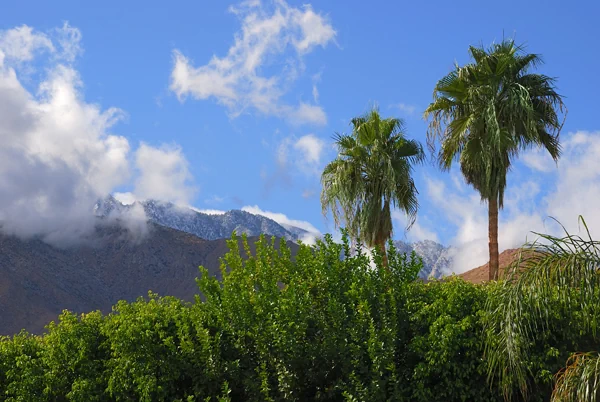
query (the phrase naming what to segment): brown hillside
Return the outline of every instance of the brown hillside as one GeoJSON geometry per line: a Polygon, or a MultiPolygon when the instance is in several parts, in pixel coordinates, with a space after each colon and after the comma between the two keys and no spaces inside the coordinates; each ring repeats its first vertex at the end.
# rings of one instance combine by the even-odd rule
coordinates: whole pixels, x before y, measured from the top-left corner
{"type": "MultiPolygon", "coordinates": [[[[489,275],[489,261],[488,263],[458,275],[466,281],[474,283],[480,283],[488,281],[489,275]]],[[[500,253],[499,260],[499,277],[503,278],[506,268],[508,268],[518,256],[519,250],[521,249],[508,249],[500,253]]]]}
{"type": "MultiPolygon", "coordinates": [[[[131,242],[123,229],[116,227],[98,229],[98,241],[93,245],[64,249],[53,247],[39,240],[24,241],[11,236],[0,236],[0,335],[14,334],[23,328],[34,333],[41,333],[48,322],[55,319],[64,308],[79,313],[97,310],[108,312],[117,301],[123,299],[130,301],[145,295],[151,290],[161,295],[169,295],[192,301],[198,292],[195,279],[199,274],[198,267],[203,264],[213,276],[220,276],[219,260],[228,250],[225,239],[207,241],[186,233],[157,225],[151,225],[150,234],[140,243],[131,242]]],[[[297,248],[295,244],[288,242],[293,251],[297,248]]],[[[257,238],[250,238],[251,245],[257,238]]]]}

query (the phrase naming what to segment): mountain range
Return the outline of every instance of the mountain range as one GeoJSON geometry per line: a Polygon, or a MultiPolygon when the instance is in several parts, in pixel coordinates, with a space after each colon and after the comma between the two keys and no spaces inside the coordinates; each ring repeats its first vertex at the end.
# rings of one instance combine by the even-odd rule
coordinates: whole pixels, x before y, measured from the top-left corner
{"type": "Polygon", "coordinates": [[[431,240],[418,241],[413,243],[409,243],[398,240],[393,243],[399,252],[410,254],[413,250],[423,260],[423,267],[419,274],[422,279],[435,278],[439,279],[443,276],[451,274],[453,259],[456,249],[452,247],[447,247],[431,240]]]}
{"type": "MultiPolygon", "coordinates": [[[[95,232],[85,243],[68,247],[56,247],[36,238],[26,240],[0,233],[0,335],[16,333],[23,328],[34,333],[40,333],[48,322],[56,319],[62,310],[67,309],[78,313],[98,310],[109,312],[113,304],[122,299],[131,301],[151,291],[192,301],[197,291],[194,279],[198,276],[198,266],[204,265],[212,275],[220,276],[219,260],[227,251],[226,241],[234,230],[239,234],[248,234],[251,245],[258,235],[265,234],[287,240],[293,252],[297,249],[296,243],[311,233],[300,228],[280,224],[266,217],[239,210],[234,210],[219,214],[206,214],[193,209],[153,200],[124,205],[110,196],[96,204],[94,211],[97,221],[95,232]],[[136,211],[143,210],[142,218],[147,234],[133,239],[130,231],[118,221],[125,220],[136,211]]],[[[401,253],[414,251],[422,258],[424,266],[420,274],[421,278],[440,277],[449,272],[453,250],[432,241],[409,243],[396,240],[395,245],[401,253]]]]}
{"type": "MultiPolygon", "coordinates": [[[[141,206],[149,220],[155,223],[192,234],[204,239],[211,240],[230,237],[234,230],[239,234],[245,233],[250,236],[256,236],[263,234],[284,238],[291,241],[304,240],[312,234],[305,230],[294,226],[278,223],[266,217],[239,210],[231,210],[221,214],[209,214],[189,208],[154,200],[143,201],[128,205],[124,205],[113,197],[109,196],[97,204],[95,210],[97,216],[109,216],[115,213],[126,213],[137,206],[141,206]]],[[[455,249],[430,240],[419,241],[411,243],[398,240],[393,243],[400,252],[409,254],[413,251],[423,259],[423,268],[420,273],[420,278],[440,278],[451,273],[452,259],[455,249]]]]}
{"type": "Polygon", "coordinates": [[[192,234],[203,239],[212,240],[230,237],[233,231],[240,235],[256,236],[263,234],[284,238],[293,241],[301,240],[310,233],[302,229],[288,225],[284,226],[266,217],[239,210],[232,210],[219,214],[209,214],[187,207],[179,206],[169,202],[163,202],[155,200],[139,201],[129,205],[125,205],[110,196],[97,203],[94,209],[96,216],[105,217],[126,214],[137,207],[142,207],[147,219],[157,224],[192,234]]]}

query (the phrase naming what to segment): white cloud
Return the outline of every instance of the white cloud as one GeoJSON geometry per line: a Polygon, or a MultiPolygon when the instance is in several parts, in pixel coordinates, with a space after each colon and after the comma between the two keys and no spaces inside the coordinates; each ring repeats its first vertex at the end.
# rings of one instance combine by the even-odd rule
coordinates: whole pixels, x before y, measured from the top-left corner
{"type": "Polygon", "coordinates": [[[66,21],[62,27],[55,30],[56,39],[61,49],[59,53],[61,58],[68,62],[72,62],[84,52],[81,43],[82,35],[78,28],[71,27],[66,21]]]}
{"type": "Polygon", "coordinates": [[[154,199],[171,202],[175,204],[188,205],[197,190],[190,184],[192,177],[189,171],[188,163],[179,147],[163,145],[160,149],[149,146],[142,142],[135,155],[135,163],[138,170],[139,174],[135,182],[134,193],[137,199],[154,199]]]}
{"type": "Polygon", "coordinates": [[[313,134],[308,134],[298,138],[293,136],[283,138],[275,150],[275,171],[270,174],[264,169],[261,172],[261,178],[265,181],[267,188],[272,187],[277,181],[289,186],[292,181],[292,176],[298,172],[312,178],[320,176],[322,168],[322,159],[325,148],[325,142],[313,134]]]}
{"type": "Polygon", "coordinates": [[[600,198],[600,132],[582,132],[571,134],[563,143],[563,154],[558,163],[558,176],[555,191],[548,195],[546,199],[548,211],[548,215],[556,218],[570,231],[575,232],[579,231],[578,216],[582,215],[586,221],[595,240],[600,240],[600,210],[598,206],[600,198]]]}
{"type": "Polygon", "coordinates": [[[307,134],[297,139],[290,137],[284,138],[276,150],[276,162],[279,170],[286,170],[291,165],[310,176],[320,174],[320,170],[325,142],[313,134],[307,134]]]}
{"type": "Polygon", "coordinates": [[[309,222],[300,220],[296,220],[288,218],[285,214],[281,213],[273,212],[269,211],[265,211],[261,209],[256,205],[254,206],[244,206],[241,210],[257,215],[261,215],[266,217],[284,226],[291,226],[299,228],[304,230],[308,232],[310,238],[315,238],[321,236],[321,232],[309,222]]]}
{"type": "Polygon", "coordinates": [[[399,103],[397,104],[392,105],[389,107],[395,108],[408,115],[412,115],[414,114],[416,110],[416,106],[408,104],[403,103],[399,103]]]}
{"type": "Polygon", "coordinates": [[[527,166],[532,169],[541,172],[548,173],[556,170],[556,164],[548,154],[547,152],[537,148],[535,149],[524,153],[520,158],[525,164],[527,166]]]}
{"type": "Polygon", "coordinates": [[[299,138],[294,144],[294,148],[299,151],[302,155],[303,161],[307,164],[312,165],[316,165],[320,163],[323,150],[325,144],[323,140],[319,138],[312,134],[308,134],[299,138]]]}
{"type": "Polygon", "coordinates": [[[113,192],[113,197],[122,204],[125,205],[130,205],[134,204],[137,200],[134,194],[130,192],[124,192],[126,193],[119,192],[115,192],[114,194],[113,192]]]}
{"type": "Polygon", "coordinates": [[[318,103],[319,99],[319,92],[317,87],[316,84],[313,84],[312,95],[313,95],[313,99],[315,103],[318,103]]]}
{"type": "Polygon", "coordinates": [[[108,195],[116,188],[128,185],[131,177],[130,144],[126,138],[111,133],[111,129],[125,114],[117,108],[104,109],[83,99],[81,78],[71,64],[75,56],[81,53],[79,30],[66,25],[45,35],[25,26],[0,32],[0,229],[3,233],[26,237],[37,235],[54,244],[66,244],[83,239],[94,229],[95,222],[93,207],[97,200],[108,195]],[[31,77],[26,77],[36,88],[31,92],[22,85],[22,74],[27,74],[27,64],[34,61],[43,63],[44,73],[39,82],[32,82],[31,77]]]}
{"type": "MultiPolygon", "coordinates": [[[[33,28],[24,25],[13,29],[0,31],[0,53],[8,61],[21,62],[31,61],[38,51],[43,51],[54,52],[55,48],[47,35],[39,32],[34,32],[33,28]]],[[[0,56],[0,60],[4,58],[0,56]]]]}
{"type": "Polygon", "coordinates": [[[324,111],[320,106],[312,105],[303,102],[302,101],[296,109],[286,108],[285,109],[289,119],[292,123],[300,125],[306,123],[310,123],[318,125],[324,125],[327,123],[327,119],[326,115],[324,111]]]}
{"type": "Polygon", "coordinates": [[[234,43],[224,57],[213,56],[208,64],[194,68],[192,61],[177,50],[174,51],[174,65],[171,75],[170,89],[182,100],[188,95],[198,99],[216,98],[217,102],[227,107],[233,117],[248,109],[254,109],[263,114],[286,118],[294,123],[326,124],[326,116],[321,107],[300,102],[297,106],[285,104],[281,98],[303,70],[303,56],[318,46],[324,47],[335,38],[336,32],[324,16],[314,12],[310,5],[306,5],[301,9],[290,6],[283,0],[275,0],[272,7],[265,6],[259,1],[247,1],[229,9],[241,20],[242,28],[234,37],[234,43]],[[275,61],[280,55],[286,62],[279,72],[271,75],[264,74],[264,67],[278,65],[275,61]]]}
{"type": "Polygon", "coordinates": [[[220,210],[214,209],[198,209],[193,207],[189,207],[193,210],[200,213],[211,215],[222,215],[226,213],[227,211],[220,210]]]}
{"type": "Polygon", "coordinates": [[[313,97],[313,101],[317,104],[319,103],[319,92],[317,87],[317,83],[321,81],[321,72],[318,73],[313,75],[312,78],[313,84],[312,93],[313,97]]]}
{"type": "MultiPolygon", "coordinates": [[[[500,251],[521,246],[526,241],[532,241],[538,237],[532,232],[560,235],[562,229],[549,218],[554,217],[571,233],[584,235],[583,228],[579,226],[578,216],[583,215],[594,239],[600,239],[600,211],[597,207],[600,196],[600,133],[578,132],[567,135],[563,142],[563,155],[554,169],[556,173],[553,179],[542,185],[539,181],[531,180],[531,173],[548,170],[535,163],[525,163],[532,170],[526,175],[527,181],[512,181],[509,175],[509,185],[505,199],[505,209],[499,212],[499,245],[500,251]]],[[[454,272],[461,272],[480,266],[488,261],[488,231],[487,204],[481,202],[478,194],[474,191],[463,192],[455,188],[449,188],[443,181],[427,179],[427,190],[429,198],[445,217],[458,228],[452,244],[458,248],[454,261],[454,272]]]]}

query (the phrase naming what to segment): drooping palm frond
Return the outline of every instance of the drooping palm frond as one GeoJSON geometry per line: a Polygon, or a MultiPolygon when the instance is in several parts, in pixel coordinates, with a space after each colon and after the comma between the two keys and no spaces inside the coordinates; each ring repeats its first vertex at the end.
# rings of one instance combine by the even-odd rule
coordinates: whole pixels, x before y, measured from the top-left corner
{"type": "Polygon", "coordinates": [[[600,400],[600,355],[596,352],[573,354],[567,363],[567,367],[557,374],[556,379],[556,384],[552,396],[552,402],[595,402],[600,400]]]}
{"type": "Polygon", "coordinates": [[[382,119],[377,110],[373,110],[365,115],[351,120],[352,131],[351,135],[338,135],[334,137],[338,150],[338,157],[326,166],[321,177],[322,184],[321,201],[324,214],[331,210],[336,225],[344,224],[352,237],[362,239],[369,247],[384,244],[392,235],[391,207],[395,207],[405,211],[409,218],[409,226],[414,222],[418,208],[417,191],[412,175],[414,165],[422,162],[425,156],[421,144],[406,138],[405,128],[402,120],[393,118],[382,119]]]}
{"type": "Polygon", "coordinates": [[[556,91],[554,78],[539,74],[531,74],[531,70],[542,63],[541,56],[534,54],[526,54],[523,47],[515,44],[514,40],[506,40],[487,48],[470,46],[469,52],[474,62],[463,66],[458,66],[438,82],[434,90],[433,101],[424,112],[425,119],[429,121],[428,144],[433,153],[438,142],[442,144],[437,156],[441,168],[448,171],[454,162],[459,162],[468,182],[474,185],[484,200],[496,197],[502,208],[506,181],[506,176],[519,152],[535,146],[543,146],[555,160],[560,156],[558,137],[562,124],[558,114],[564,110],[562,98],[556,91]]]}
{"type": "Polygon", "coordinates": [[[559,237],[536,233],[540,238],[524,246],[506,274],[507,280],[494,296],[488,302],[487,308],[490,318],[486,331],[486,358],[488,365],[488,378],[497,380],[503,388],[507,399],[511,397],[510,390],[516,384],[526,396],[528,388],[528,380],[531,376],[524,364],[528,355],[530,344],[540,332],[550,330],[549,319],[551,313],[549,304],[551,300],[563,308],[568,313],[573,313],[572,306],[577,305],[586,315],[581,324],[592,336],[596,337],[600,312],[600,304],[597,299],[600,288],[600,242],[594,241],[591,237],[584,220],[580,217],[582,225],[586,229],[587,238],[565,232],[565,236],[559,237]]]}

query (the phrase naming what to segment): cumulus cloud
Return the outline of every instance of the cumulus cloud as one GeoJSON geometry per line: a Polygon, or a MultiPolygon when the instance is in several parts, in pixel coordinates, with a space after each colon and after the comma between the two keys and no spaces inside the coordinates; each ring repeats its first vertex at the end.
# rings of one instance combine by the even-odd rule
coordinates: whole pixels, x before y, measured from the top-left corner
{"type": "Polygon", "coordinates": [[[221,57],[214,55],[208,63],[199,67],[194,67],[192,61],[177,49],[173,53],[174,66],[171,75],[170,89],[182,100],[188,96],[201,100],[212,98],[229,109],[231,115],[236,116],[248,109],[253,109],[265,115],[283,117],[296,124],[326,124],[326,114],[321,107],[301,102],[297,105],[291,105],[284,102],[282,97],[304,69],[303,57],[319,46],[324,47],[335,38],[336,32],[325,16],[314,11],[310,5],[299,8],[290,6],[283,0],[274,0],[270,8],[259,1],[247,1],[229,9],[241,20],[241,30],[234,35],[234,42],[225,56],[221,57]],[[268,65],[269,71],[278,70],[275,74],[266,74],[264,70],[268,65]]]}
{"type": "MultiPolygon", "coordinates": [[[[531,175],[539,175],[539,171],[551,173],[545,164],[531,163],[532,158],[544,158],[536,152],[527,153],[523,156],[525,180],[509,176],[509,185],[505,200],[505,209],[499,212],[499,250],[521,246],[526,241],[532,241],[538,237],[532,232],[560,235],[562,230],[550,217],[557,219],[571,233],[584,234],[578,220],[579,214],[584,217],[594,239],[600,238],[600,211],[597,207],[600,196],[600,132],[577,132],[568,134],[563,141],[563,154],[557,165],[549,159],[554,168],[554,174],[545,178],[542,186],[538,180],[532,180],[531,175]]],[[[451,244],[457,248],[453,270],[458,273],[480,266],[488,261],[487,216],[487,205],[481,203],[479,195],[470,188],[459,188],[455,185],[451,186],[439,180],[427,179],[427,195],[432,202],[457,230],[451,244]]]]}
{"type": "Polygon", "coordinates": [[[7,61],[20,62],[31,61],[34,57],[36,53],[43,51],[54,52],[55,49],[49,37],[44,33],[34,32],[33,28],[23,25],[23,26],[0,32],[0,62],[4,57],[7,61]]]}
{"type": "MultiPolygon", "coordinates": [[[[45,33],[36,32],[33,28],[25,26],[0,32],[0,231],[25,238],[36,235],[53,244],[64,244],[84,238],[94,227],[93,207],[97,200],[110,194],[114,189],[128,184],[131,177],[130,144],[126,138],[111,133],[111,129],[125,114],[117,108],[104,109],[83,99],[81,78],[71,63],[81,51],[81,32],[65,23],[61,28],[45,33]],[[45,72],[32,93],[22,85],[20,74],[28,72],[27,64],[34,61],[43,63],[45,72]]],[[[163,155],[159,153],[154,163],[160,165],[163,155]]],[[[147,174],[148,169],[142,168],[142,174],[147,174]]]]}
{"type": "Polygon", "coordinates": [[[313,134],[308,134],[298,138],[292,137],[287,137],[281,142],[276,151],[276,160],[277,166],[281,169],[288,169],[290,165],[308,175],[319,175],[322,162],[323,153],[325,146],[325,142],[313,134]]]}
{"type": "Polygon", "coordinates": [[[527,152],[522,155],[521,159],[525,165],[532,169],[540,172],[547,173],[554,171],[556,168],[556,164],[553,160],[547,153],[540,149],[537,149],[527,152]]]}
{"type": "Polygon", "coordinates": [[[294,149],[300,153],[300,164],[310,170],[312,170],[320,164],[323,151],[325,144],[323,140],[312,134],[308,134],[299,138],[294,144],[294,149]]]}
{"type": "Polygon", "coordinates": [[[595,240],[600,239],[600,210],[597,205],[600,198],[600,132],[587,132],[581,131],[570,135],[563,143],[563,155],[558,163],[558,176],[556,181],[555,190],[546,197],[548,215],[555,217],[570,231],[576,232],[580,229],[576,217],[581,214],[590,228],[591,233],[595,240]]]}
{"type": "MultiPolygon", "coordinates": [[[[306,176],[311,179],[320,176],[322,168],[322,161],[324,153],[326,149],[324,141],[313,134],[309,134],[299,137],[291,136],[283,138],[275,149],[275,167],[273,171],[269,172],[263,168],[260,175],[265,183],[265,189],[268,190],[276,184],[291,185],[293,176],[299,173],[306,176]]],[[[302,193],[305,198],[311,197],[313,193],[302,193]]]]}
{"type": "Polygon", "coordinates": [[[135,180],[134,193],[137,199],[154,199],[169,202],[176,204],[185,205],[189,204],[196,191],[196,190],[191,184],[192,177],[190,173],[188,163],[180,148],[175,146],[168,146],[164,145],[159,148],[152,147],[142,142],[135,154],[135,165],[139,172],[137,179],[135,180]]]}

